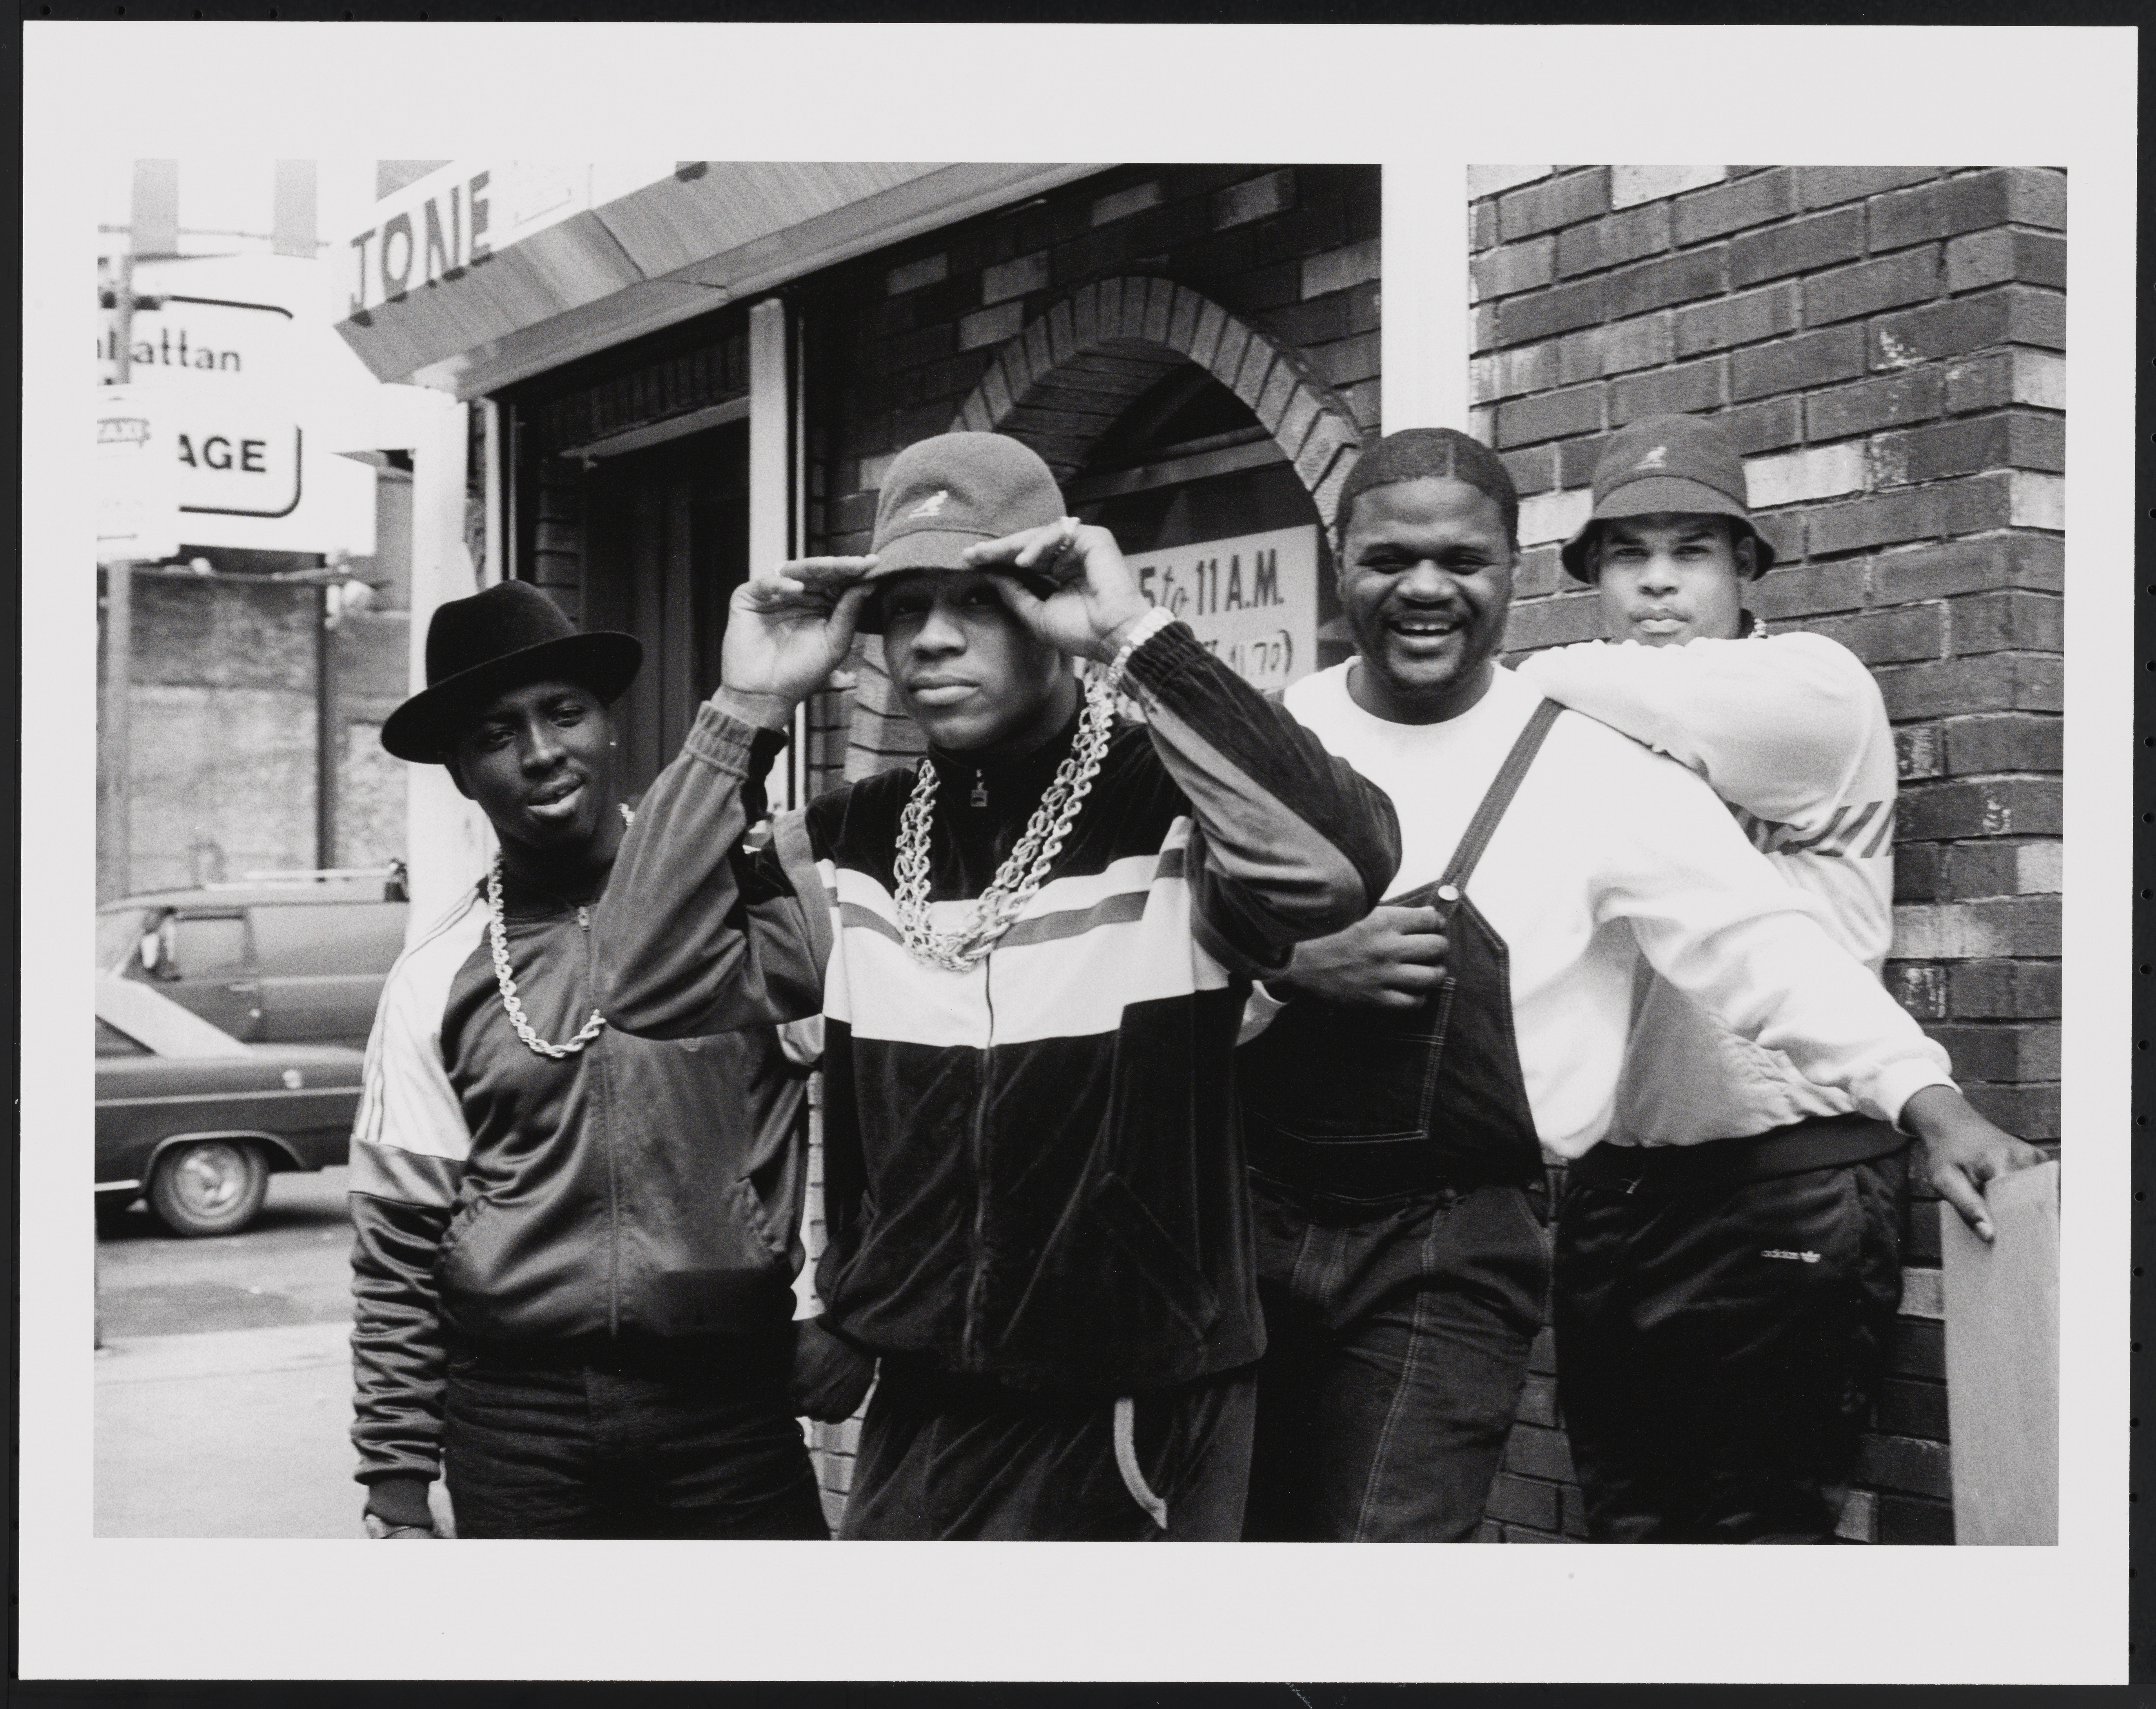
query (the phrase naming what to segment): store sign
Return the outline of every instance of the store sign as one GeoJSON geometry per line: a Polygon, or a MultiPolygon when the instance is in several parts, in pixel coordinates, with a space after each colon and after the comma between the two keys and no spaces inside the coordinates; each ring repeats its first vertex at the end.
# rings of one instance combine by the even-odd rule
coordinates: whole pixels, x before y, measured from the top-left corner
{"type": "MultiPolygon", "coordinates": [[[[279,518],[290,516],[300,502],[301,434],[289,396],[294,382],[293,311],[284,305],[167,289],[193,277],[184,264],[162,266],[153,263],[136,267],[136,295],[157,307],[137,306],[131,321],[130,389],[161,397],[179,510],[199,515],[279,518]]],[[[117,318],[108,310],[97,349],[101,378],[116,374],[117,318]]]]}
{"type": "Polygon", "coordinates": [[[180,508],[183,512],[263,517],[286,517],[296,509],[301,498],[301,432],[288,409],[241,394],[228,401],[195,398],[176,398],[172,436],[180,508]]]}
{"type": "MultiPolygon", "coordinates": [[[[197,256],[136,263],[127,385],[119,389],[154,399],[179,543],[131,556],[168,557],[184,545],[274,552],[373,551],[373,470],[331,454],[338,398],[348,393],[358,367],[327,320],[335,283],[323,264],[287,256],[197,256]]],[[[119,357],[119,322],[110,310],[96,335],[99,373],[112,376],[119,357]]]]}
{"type": "MultiPolygon", "coordinates": [[[[292,313],[281,305],[170,294],[151,298],[162,305],[157,309],[138,308],[131,319],[131,384],[169,380],[282,381],[289,367],[292,313]]],[[[98,342],[99,378],[105,382],[116,379],[117,318],[108,310],[98,342]]],[[[153,287],[157,275],[146,265],[137,269],[137,293],[153,287]]]]}
{"type": "Polygon", "coordinates": [[[1187,623],[1202,644],[1258,688],[1283,687],[1314,669],[1317,622],[1318,530],[1312,525],[1180,546],[1131,557],[1131,567],[1147,597],[1187,623]]]}
{"type": "Polygon", "coordinates": [[[398,301],[415,290],[460,279],[467,269],[486,263],[496,251],[670,174],[676,162],[643,160],[598,163],[508,161],[454,162],[376,203],[368,228],[350,238],[345,260],[349,315],[357,317],[383,304],[398,301]]]}
{"type": "Polygon", "coordinates": [[[98,562],[161,559],[178,551],[177,468],[162,395],[135,387],[113,386],[98,389],[94,490],[98,562]]]}

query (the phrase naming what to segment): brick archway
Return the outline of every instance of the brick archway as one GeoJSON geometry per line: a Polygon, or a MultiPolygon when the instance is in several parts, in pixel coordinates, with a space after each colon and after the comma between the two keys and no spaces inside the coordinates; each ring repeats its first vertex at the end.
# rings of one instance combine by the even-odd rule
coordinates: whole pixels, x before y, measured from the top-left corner
{"type": "MultiPolygon", "coordinates": [[[[1248,405],[1296,472],[1329,528],[1342,485],[1358,452],[1361,435],[1352,414],[1296,352],[1194,290],[1166,278],[1124,275],[1090,283],[1056,302],[1004,344],[947,430],[1007,432],[1037,449],[1061,481],[1078,472],[1094,442],[1122,409],[1183,362],[1204,368],[1248,405]]],[[[918,731],[897,710],[878,644],[864,646],[850,721],[844,776],[850,780],[871,775],[922,751],[918,731]]]]}

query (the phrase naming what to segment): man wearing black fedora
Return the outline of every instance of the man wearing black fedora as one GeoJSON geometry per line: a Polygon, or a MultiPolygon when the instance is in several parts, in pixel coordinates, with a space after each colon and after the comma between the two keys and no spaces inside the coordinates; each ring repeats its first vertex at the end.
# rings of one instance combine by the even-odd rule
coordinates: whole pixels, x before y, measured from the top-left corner
{"type": "Polygon", "coordinates": [[[1385,801],[1142,596],[1108,531],[1070,520],[1048,466],[1014,439],[953,433],[902,450],[884,477],[870,557],[808,559],[761,572],[732,598],[720,688],[650,793],[620,854],[626,908],[609,899],[596,931],[614,1024],[656,1036],[824,1014],[826,1250],[817,1280],[833,1332],[880,1363],[840,1536],[857,1538],[1232,1540],[1239,1534],[1255,1405],[1251,1367],[1263,1348],[1231,1055],[1251,974],[1279,965],[1293,943],[1357,919],[1383,893],[1397,852],[1385,801]],[[841,788],[778,820],[766,852],[744,854],[745,789],[781,744],[793,709],[846,656],[857,623],[878,629],[899,702],[929,740],[924,762],[841,788]],[[1141,697],[1147,727],[1116,724],[1117,685],[1141,697]],[[1074,659],[1106,667],[1087,683],[1074,659]]]}
{"type": "MultiPolygon", "coordinates": [[[[500,848],[486,877],[413,941],[388,978],[371,1039],[352,1148],[357,1443],[371,1536],[431,1537],[428,1485],[444,1475],[460,1537],[826,1537],[796,1410],[844,1417],[860,1389],[791,1394],[797,1337],[792,1317],[803,1178],[803,1080],[768,1028],[661,1044],[622,1035],[597,1006],[589,928],[631,813],[621,797],[611,705],[635,676],[642,649],[625,634],[579,634],[536,588],[509,582],[441,607],[429,628],[426,689],[399,706],[382,727],[387,750],[409,762],[440,764],[492,824],[500,848]]],[[[810,1327],[798,1352],[812,1378],[819,1340],[810,1327]]]]}

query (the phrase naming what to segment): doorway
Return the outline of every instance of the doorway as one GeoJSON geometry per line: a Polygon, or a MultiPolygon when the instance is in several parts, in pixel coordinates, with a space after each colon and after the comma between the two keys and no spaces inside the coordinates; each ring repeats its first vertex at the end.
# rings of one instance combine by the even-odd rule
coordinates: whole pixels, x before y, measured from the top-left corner
{"type": "Polygon", "coordinates": [[[1206,371],[1186,361],[1135,399],[1091,446],[1082,468],[1063,484],[1066,501],[1080,518],[1111,531],[1149,598],[1169,605],[1206,645],[1260,688],[1280,688],[1346,655],[1335,639],[1339,608],[1321,514],[1296,470],[1251,409],[1206,371]]]}
{"type": "Polygon", "coordinates": [[[599,459],[586,474],[584,627],[626,631],[644,643],[645,661],[637,680],[616,705],[629,793],[639,793],[678,752],[701,702],[716,688],[730,596],[748,575],[748,443],[746,421],[726,423],[661,445],[599,459]]]}

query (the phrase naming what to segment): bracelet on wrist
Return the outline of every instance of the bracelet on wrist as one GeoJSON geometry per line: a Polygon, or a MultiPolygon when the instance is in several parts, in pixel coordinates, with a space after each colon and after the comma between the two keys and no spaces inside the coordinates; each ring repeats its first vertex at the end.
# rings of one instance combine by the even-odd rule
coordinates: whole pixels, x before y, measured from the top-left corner
{"type": "Polygon", "coordinates": [[[1109,667],[1104,684],[1111,695],[1120,693],[1127,666],[1138,649],[1175,620],[1173,613],[1164,606],[1157,606],[1136,621],[1109,667]]]}

